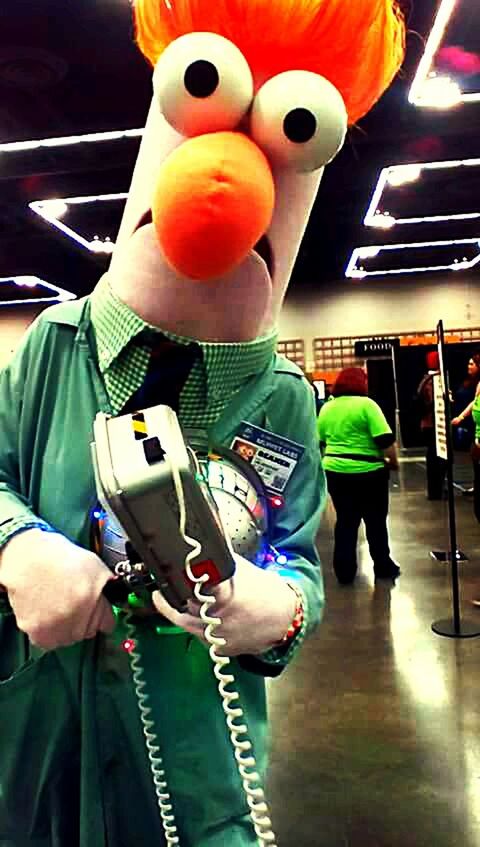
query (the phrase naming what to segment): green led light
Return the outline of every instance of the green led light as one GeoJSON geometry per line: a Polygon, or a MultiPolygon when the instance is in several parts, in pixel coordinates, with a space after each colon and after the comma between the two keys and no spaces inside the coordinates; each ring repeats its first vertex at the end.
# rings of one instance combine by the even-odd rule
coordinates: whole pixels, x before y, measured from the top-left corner
{"type": "Polygon", "coordinates": [[[145,604],[142,598],[138,597],[135,593],[132,593],[128,595],[128,602],[130,606],[138,608],[143,607],[144,607],[145,604]]]}
{"type": "Polygon", "coordinates": [[[172,625],[159,625],[154,628],[157,635],[174,635],[185,634],[185,632],[182,628],[172,625]]]}

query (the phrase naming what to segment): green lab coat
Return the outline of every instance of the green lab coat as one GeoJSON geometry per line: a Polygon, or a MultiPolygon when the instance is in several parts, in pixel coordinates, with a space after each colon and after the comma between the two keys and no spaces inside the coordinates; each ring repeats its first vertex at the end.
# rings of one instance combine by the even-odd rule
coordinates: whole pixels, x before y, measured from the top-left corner
{"type": "MultiPolygon", "coordinates": [[[[0,847],[161,847],[164,842],[127,654],[119,646],[124,634],[120,621],[115,634],[46,653],[36,650],[17,629],[13,615],[0,616],[0,847]]],[[[0,545],[15,527],[27,526],[37,516],[81,546],[89,546],[89,512],[96,499],[90,456],[93,420],[99,409],[109,413],[109,401],[96,362],[88,299],[50,308],[35,322],[10,365],[0,373],[0,545]]],[[[208,652],[200,642],[186,634],[157,634],[158,619],[137,620],[136,635],[145,669],[145,677],[183,847],[245,847],[256,843],[231,746],[208,652]]],[[[237,394],[209,433],[213,443],[229,445],[243,419],[305,444],[306,450],[287,487],[287,505],[278,512],[273,542],[288,554],[308,603],[308,629],[318,624],[323,604],[323,587],[314,541],[324,500],[324,479],[319,465],[313,396],[297,367],[277,356],[237,394]]],[[[264,675],[276,675],[291,658],[280,656],[247,670],[235,659],[232,663],[260,769],[264,770],[267,733],[264,675]]]]}

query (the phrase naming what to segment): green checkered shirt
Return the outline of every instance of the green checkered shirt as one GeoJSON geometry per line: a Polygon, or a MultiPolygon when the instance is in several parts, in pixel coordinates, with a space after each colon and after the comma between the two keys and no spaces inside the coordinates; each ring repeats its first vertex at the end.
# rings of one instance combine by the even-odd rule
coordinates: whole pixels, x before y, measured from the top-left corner
{"type": "MultiPolygon", "coordinates": [[[[145,322],[115,296],[106,274],[99,282],[91,296],[91,316],[97,342],[99,366],[104,379],[114,415],[118,414],[129,399],[143,384],[147,372],[150,356],[149,345],[131,343],[146,329],[153,330],[180,344],[190,344],[192,340],[164,331],[145,322]]],[[[244,343],[222,343],[196,342],[201,349],[203,355],[195,363],[180,396],[179,418],[184,426],[207,427],[217,420],[233,396],[251,376],[263,370],[275,352],[278,334],[274,331],[265,337],[244,343]]]]}
{"type": "MultiPolygon", "coordinates": [[[[192,339],[183,338],[149,325],[118,299],[111,288],[106,275],[99,282],[91,296],[91,317],[96,337],[99,366],[104,378],[113,413],[118,414],[132,395],[140,388],[146,376],[151,352],[149,345],[133,344],[135,338],[147,328],[181,344],[190,344],[192,339]]],[[[272,332],[268,336],[245,343],[216,343],[196,342],[202,351],[202,357],[195,362],[180,397],[180,420],[184,426],[204,428],[215,422],[233,396],[249,378],[265,368],[275,351],[277,343],[277,332],[272,332]]],[[[304,597],[305,620],[302,630],[291,645],[271,650],[262,655],[263,661],[275,664],[285,664],[298,649],[305,636],[308,618],[306,601],[304,597]]],[[[0,593],[0,615],[11,613],[8,597],[0,593]]],[[[48,530],[48,524],[41,523],[41,527],[48,530]]]]}

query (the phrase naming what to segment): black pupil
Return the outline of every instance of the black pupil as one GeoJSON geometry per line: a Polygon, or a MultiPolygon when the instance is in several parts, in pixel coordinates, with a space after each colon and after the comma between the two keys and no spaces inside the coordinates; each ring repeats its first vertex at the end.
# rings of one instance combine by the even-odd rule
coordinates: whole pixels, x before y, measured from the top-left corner
{"type": "Polygon", "coordinates": [[[298,108],[289,112],[284,119],[284,130],[285,134],[289,140],[295,143],[305,143],[314,137],[317,127],[317,121],[314,115],[310,110],[303,108],[298,108]]]}
{"type": "Polygon", "coordinates": [[[212,95],[216,90],[219,84],[219,76],[218,71],[214,64],[205,60],[198,60],[193,63],[187,68],[184,79],[185,87],[191,96],[198,98],[206,98],[212,95]]]}

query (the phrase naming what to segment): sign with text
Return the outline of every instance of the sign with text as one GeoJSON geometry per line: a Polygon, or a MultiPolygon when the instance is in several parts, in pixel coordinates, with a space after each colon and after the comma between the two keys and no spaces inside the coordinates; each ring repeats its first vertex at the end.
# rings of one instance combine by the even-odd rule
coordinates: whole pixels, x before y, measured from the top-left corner
{"type": "Polygon", "coordinates": [[[231,444],[230,448],[239,454],[245,460],[251,464],[262,480],[269,491],[279,494],[283,494],[289,480],[305,451],[305,447],[281,436],[244,421],[238,431],[231,444]]]}
{"type": "Polygon", "coordinates": [[[385,356],[389,356],[392,350],[396,349],[400,346],[400,342],[399,338],[380,338],[376,339],[369,339],[356,341],[354,346],[355,356],[359,358],[366,357],[385,356]]]}
{"type": "Polygon", "coordinates": [[[446,460],[448,459],[447,434],[446,427],[445,404],[441,373],[433,375],[434,412],[436,444],[436,453],[439,458],[446,460]]]}

